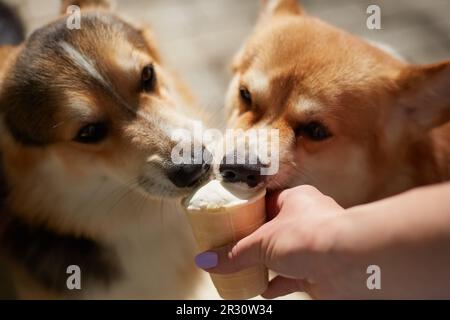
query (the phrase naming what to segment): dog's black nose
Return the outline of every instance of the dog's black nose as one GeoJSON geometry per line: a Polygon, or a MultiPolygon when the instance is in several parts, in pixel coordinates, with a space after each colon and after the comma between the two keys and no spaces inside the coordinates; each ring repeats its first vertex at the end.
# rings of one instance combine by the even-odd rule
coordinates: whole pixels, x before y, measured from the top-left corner
{"type": "Polygon", "coordinates": [[[176,186],[180,188],[191,187],[195,185],[201,178],[207,174],[209,170],[211,165],[212,157],[208,150],[204,147],[202,157],[202,164],[195,164],[194,159],[192,159],[192,163],[186,164],[176,164],[171,165],[167,172],[167,176],[172,183],[176,186]]]}
{"type": "Polygon", "coordinates": [[[240,182],[246,183],[249,187],[254,188],[259,184],[265,181],[265,176],[262,175],[261,172],[262,165],[258,163],[259,164],[226,164],[225,161],[220,165],[219,171],[225,182],[235,183],[240,182]]]}
{"type": "Polygon", "coordinates": [[[169,170],[168,175],[169,180],[176,186],[180,188],[191,187],[197,183],[209,170],[210,165],[205,163],[203,164],[187,164],[175,165],[169,170]]]}

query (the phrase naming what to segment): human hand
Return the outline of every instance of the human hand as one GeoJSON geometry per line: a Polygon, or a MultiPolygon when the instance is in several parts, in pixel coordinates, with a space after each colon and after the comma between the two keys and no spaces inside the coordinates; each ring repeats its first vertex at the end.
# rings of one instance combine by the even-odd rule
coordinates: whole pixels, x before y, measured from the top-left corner
{"type": "MultiPolygon", "coordinates": [[[[334,270],[330,252],[333,246],[335,230],[333,225],[336,217],[344,210],[334,200],[322,194],[315,188],[308,186],[303,186],[284,191],[267,197],[267,214],[273,219],[249,236],[243,239],[233,246],[222,248],[216,251],[219,264],[215,267],[206,270],[212,273],[231,273],[258,264],[263,264],[280,275],[270,282],[269,287],[263,296],[267,298],[272,298],[298,291],[306,291],[312,294],[314,285],[323,276],[332,274],[334,270]]],[[[320,283],[328,293],[331,279],[320,283]]],[[[202,255],[199,255],[196,260],[198,265],[202,268],[202,255]]],[[[211,257],[212,252],[206,253],[211,257]]]]}
{"type": "Polygon", "coordinates": [[[415,190],[377,202],[344,210],[330,198],[325,196],[313,187],[302,186],[267,197],[267,209],[269,218],[274,218],[252,234],[233,245],[208,252],[207,256],[216,255],[216,264],[204,264],[203,254],[196,257],[197,265],[210,273],[230,273],[258,264],[263,264],[280,275],[271,281],[263,297],[272,298],[298,291],[304,291],[314,298],[323,299],[363,299],[368,298],[399,299],[450,298],[449,282],[450,250],[449,203],[450,187],[448,183],[415,190]],[[368,266],[377,266],[382,274],[382,290],[368,290],[368,266]]]}

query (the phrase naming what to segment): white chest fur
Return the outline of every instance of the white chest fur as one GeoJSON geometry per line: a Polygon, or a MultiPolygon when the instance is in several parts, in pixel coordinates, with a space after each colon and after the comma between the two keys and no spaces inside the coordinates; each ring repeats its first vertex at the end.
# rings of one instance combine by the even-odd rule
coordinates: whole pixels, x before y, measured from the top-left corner
{"type": "MultiPolygon", "coordinates": [[[[127,224],[118,235],[108,241],[117,253],[123,272],[123,277],[112,284],[110,288],[91,288],[84,296],[85,298],[104,299],[214,299],[218,296],[207,274],[197,269],[194,264],[194,256],[196,252],[196,247],[187,221],[178,205],[168,202],[156,204],[151,201],[144,205],[148,208],[136,213],[134,223],[127,224]]],[[[128,216],[133,215],[132,211],[127,213],[128,216]]]]}

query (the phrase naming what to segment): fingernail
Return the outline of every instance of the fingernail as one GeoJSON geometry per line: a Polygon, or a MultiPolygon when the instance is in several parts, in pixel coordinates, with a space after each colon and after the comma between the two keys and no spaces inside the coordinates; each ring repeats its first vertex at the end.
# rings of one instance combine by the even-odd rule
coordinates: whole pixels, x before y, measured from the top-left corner
{"type": "Polygon", "coordinates": [[[195,262],[198,267],[202,269],[209,269],[217,266],[218,264],[218,257],[217,253],[213,252],[205,252],[200,254],[195,257],[195,262]]]}

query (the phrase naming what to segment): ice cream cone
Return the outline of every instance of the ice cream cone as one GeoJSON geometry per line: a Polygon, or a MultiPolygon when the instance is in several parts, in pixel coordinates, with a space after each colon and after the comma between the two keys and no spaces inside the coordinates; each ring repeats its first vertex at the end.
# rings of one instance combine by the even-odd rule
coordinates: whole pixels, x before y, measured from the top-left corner
{"type": "MultiPolygon", "coordinates": [[[[265,189],[248,199],[238,199],[242,201],[223,202],[218,205],[202,203],[205,205],[198,207],[191,207],[185,202],[186,211],[195,237],[200,250],[205,251],[234,243],[252,233],[265,223],[265,189]]],[[[268,270],[263,266],[256,266],[231,274],[211,274],[212,280],[221,297],[225,299],[246,299],[258,296],[266,290],[268,283],[268,270]]]]}

